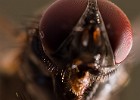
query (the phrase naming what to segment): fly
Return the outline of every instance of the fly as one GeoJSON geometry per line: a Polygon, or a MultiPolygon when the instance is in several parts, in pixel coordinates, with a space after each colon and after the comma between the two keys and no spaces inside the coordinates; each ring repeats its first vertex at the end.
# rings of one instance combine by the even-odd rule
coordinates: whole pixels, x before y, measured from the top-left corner
{"type": "Polygon", "coordinates": [[[124,74],[123,78],[127,78],[127,74],[126,69],[122,63],[129,53],[132,45],[132,34],[131,27],[129,21],[123,12],[115,5],[109,1],[97,0],[57,0],[43,13],[37,22],[33,22],[30,26],[32,27],[27,27],[26,32],[27,34],[24,40],[25,45],[23,47],[20,54],[20,60],[19,71],[23,82],[28,89],[29,94],[31,95],[31,99],[36,100],[104,100],[109,100],[111,93],[123,85],[124,81],[117,79],[121,76],[120,72],[124,74]],[[125,50],[125,54],[121,53],[125,50]],[[115,23],[116,20],[119,23],[115,23]]]}

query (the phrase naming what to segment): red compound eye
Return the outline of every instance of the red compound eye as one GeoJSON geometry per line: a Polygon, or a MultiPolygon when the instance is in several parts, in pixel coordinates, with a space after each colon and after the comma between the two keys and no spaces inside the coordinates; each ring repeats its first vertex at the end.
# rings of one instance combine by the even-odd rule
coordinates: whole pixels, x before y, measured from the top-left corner
{"type": "Polygon", "coordinates": [[[130,51],[132,46],[132,31],[130,23],[127,17],[119,7],[118,7],[114,4],[109,1],[105,0],[98,0],[98,3],[99,9],[103,18],[105,24],[109,37],[110,41],[114,54],[116,63],[120,63],[121,62],[126,58],[130,51]]]}
{"type": "Polygon", "coordinates": [[[87,0],[58,0],[50,6],[47,10],[42,17],[40,24],[40,30],[41,34],[43,37],[41,38],[43,42],[44,46],[47,50],[47,51],[52,52],[50,51],[55,51],[65,39],[71,32],[73,28],[76,24],[81,16],[85,10],[87,5],[87,0]]]}
{"type": "MultiPolygon", "coordinates": [[[[41,22],[40,20],[39,28],[43,45],[46,52],[52,52],[56,50],[70,33],[85,10],[88,2],[88,0],[57,0],[56,2],[49,7],[42,17],[41,22]]],[[[115,59],[115,62],[118,63],[122,62],[127,56],[129,54],[132,44],[132,32],[130,24],[128,19],[121,9],[114,4],[107,0],[97,0],[98,6],[99,6],[99,10],[101,14],[106,27],[106,28],[109,38],[114,55],[115,59]]]]}

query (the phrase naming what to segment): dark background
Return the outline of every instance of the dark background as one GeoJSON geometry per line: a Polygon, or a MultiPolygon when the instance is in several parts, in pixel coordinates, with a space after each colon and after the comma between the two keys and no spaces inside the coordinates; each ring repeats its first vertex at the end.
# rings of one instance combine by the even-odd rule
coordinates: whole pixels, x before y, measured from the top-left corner
{"type": "MultiPolygon", "coordinates": [[[[6,17],[8,19],[12,20],[17,23],[19,23],[27,16],[32,16],[34,12],[38,11],[40,9],[49,3],[50,3],[50,0],[0,0],[0,16],[6,17]]],[[[138,34],[140,29],[139,30],[140,20],[140,1],[136,0],[112,0],[112,2],[113,2],[119,6],[126,14],[130,20],[130,21],[132,24],[133,29],[134,33],[134,36],[138,34]]],[[[132,72],[132,74],[130,78],[130,82],[128,86],[122,91],[121,95],[120,100],[140,100],[140,77],[139,79],[140,73],[140,69],[138,60],[137,59],[137,63],[132,64],[135,66],[132,72]]]]}

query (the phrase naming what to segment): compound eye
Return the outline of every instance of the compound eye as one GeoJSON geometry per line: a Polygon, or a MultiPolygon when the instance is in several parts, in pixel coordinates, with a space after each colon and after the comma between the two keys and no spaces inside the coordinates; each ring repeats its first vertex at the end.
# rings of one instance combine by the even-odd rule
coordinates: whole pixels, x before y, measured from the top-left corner
{"type": "Polygon", "coordinates": [[[40,34],[43,45],[44,48],[46,52],[51,53],[49,52],[54,52],[61,44],[71,32],[73,28],[76,24],[86,8],[87,4],[87,1],[85,0],[58,0],[52,4],[44,13],[41,19],[39,26],[40,34]]]}
{"type": "MultiPolygon", "coordinates": [[[[85,10],[88,3],[88,0],[58,0],[50,6],[44,13],[41,19],[39,26],[41,40],[44,48],[44,51],[48,53],[53,52],[56,50],[71,32],[73,28],[76,24],[82,15],[85,10]]],[[[107,0],[97,0],[98,6],[99,6],[99,10],[103,19],[109,38],[114,55],[115,61],[116,63],[120,63],[126,58],[130,51],[132,44],[132,31],[129,20],[128,19],[121,9],[114,4],[107,0]]]]}
{"type": "Polygon", "coordinates": [[[120,63],[126,58],[130,51],[132,46],[132,31],[130,23],[127,17],[119,7],[118,7],[114,4],[107,0],[98,0],[98,4],[100,12],[104,21],[106,28],[108,34],[112,49],[114,54],[115,60],[116,63],[120,63]]]}

